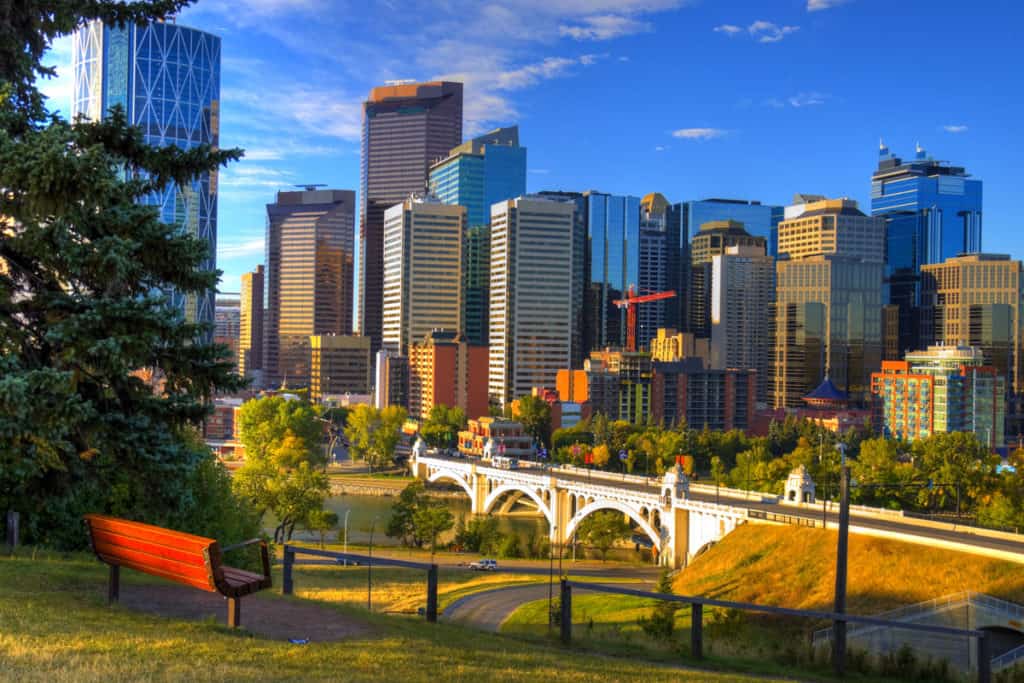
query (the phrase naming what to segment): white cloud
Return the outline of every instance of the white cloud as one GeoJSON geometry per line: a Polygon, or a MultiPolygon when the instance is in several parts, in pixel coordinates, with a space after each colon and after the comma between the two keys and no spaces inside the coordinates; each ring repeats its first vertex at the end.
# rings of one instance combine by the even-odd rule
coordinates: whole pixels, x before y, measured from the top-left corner
{"type": "Polygon", "coordinates": [[[626,16],[611,14],[584,17],[581,24],[571,25],[561,24],[558,29],[560,36],[567,36],[577,40],[607,40],[627,35],[648,32],[653,29],[649,22],[639,20],[626,16]]]}
{"type": "Polygon", "coordinates": [[[263,256],[265,252],[264,237],[238,241],[223,241],[217,244],[217,259],[245,258],[259,256],[263,256]]]}
{"type": "Polygon", "coordinates": [[[668,147],[659,145],[654,148],[654,151],[659,152],[667,151],[668,147]]]}
{"type": "Polygon", "coordinates": [[[541,175],[545,175],[550,174],[550,169],[542,168],[530,168],[528,172],[534,174],[541,175]]]}
{"type": "Polygon", "coordinates": [[[784,37],[799,30],[799,26],[780,25],[764,20],[757,20],[750,25],[747,29],[749,34],[761,43],[772,43],[781,41],[784,37]]]}
{"type": "Polygon", "coordinates": [[[709,140],[725,136],[728,132],[724,129],[714,128],[695,127],[697,128],[688,128],[678,129],[672,132],[672,136],[676,138],[688,140],[709,140]]]}
{"type": "Polygon", "coordinates": [[[809,12],[824,10],[832,8],[848,2],[850,0],[807,0],[806,10],[809,12]]]}
{"type": "Polygon", "coordinates": [[[827,95],[815,92],[801,92],[786,99],[789,105],[795,108],[823,105],[829,96],[827,95]]]}
{"type": "Polygon", "coordinates": [[[773,43],[781,41],[787,36],[799,30],[800,26],[780,25],[764,20],[756,20],[746,27],[734,24],[723,24],[713,28],[714,32],[722,33],[731,38],[746,33],[751,37],[761,43],[773,43]]]}
{"type": "Polygon", "coordinates": [[[960,124],[951,124],[943,126],[943,130],[949,133],[957,134],[967,132],[969,126],[960,124]]]}

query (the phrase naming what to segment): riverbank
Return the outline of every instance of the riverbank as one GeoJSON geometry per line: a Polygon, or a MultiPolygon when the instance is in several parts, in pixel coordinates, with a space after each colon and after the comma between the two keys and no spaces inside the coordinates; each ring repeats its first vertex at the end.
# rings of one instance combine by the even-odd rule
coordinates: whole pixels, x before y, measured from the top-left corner
{"type": "MultiPolygon", "coordinates": [[[[414,481],[413,477],[402,476],[386,477],[373,477],[353,475],[330,475],[331,496],[358,495],[385,497],[394,497],[399,495],[404,488],[414,481]]],[[[461,490],[455,490],[428,485],[428,495],[438,498],[451,499],[466,496],[461,490]]]]}

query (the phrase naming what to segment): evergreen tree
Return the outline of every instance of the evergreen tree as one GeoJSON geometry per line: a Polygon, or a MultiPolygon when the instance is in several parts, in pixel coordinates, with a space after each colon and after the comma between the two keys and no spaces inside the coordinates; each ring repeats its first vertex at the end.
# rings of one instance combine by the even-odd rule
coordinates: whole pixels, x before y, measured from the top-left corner
{"type": "Polygon", "coordinates": [[[238,388],[226,348],[206,342],[211,326],[186,322],[160,292],[173,288],[183,294],[199,294],[215,287],[220,273],[199,268],[208,254],[207,244],[160,221],[156,209],[139,202],[173,183],[184,183],[241,156],[240,150],[158,148],[145,144],[141,131],[128,125],[123,112],[115,107],[103,121],[71,123],[48,111],[35,79],[56,74],[41,61],[52,40],[96,19],[111,25],[145,24],[179,11],[187,1],[117,2],[110,0],[20,1],[0,11],[0,508],[21,511],[27,542],[79,548],[86,540],[79,521],[84,512],[105,512],[173,526],[193,516],[197,500],[189,484],[209,454],[191,445],[188,435],[205,417],[214,392],[238,388]]]}

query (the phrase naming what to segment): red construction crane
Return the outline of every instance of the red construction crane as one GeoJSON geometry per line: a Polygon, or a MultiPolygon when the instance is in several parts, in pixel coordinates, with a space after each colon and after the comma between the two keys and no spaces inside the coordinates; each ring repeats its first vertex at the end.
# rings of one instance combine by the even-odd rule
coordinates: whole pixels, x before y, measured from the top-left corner
{"type": "Polygon", "coordinates": [[[625,299],[614,300],[612,303],[621,309],[626,307],[627,313],[627,351],[636,351],[637,311],[637,304],[647,303],[676,297],[676,292],[672,290],[653,293],[637,296],[634,285],[630,285],[625,299]]]}

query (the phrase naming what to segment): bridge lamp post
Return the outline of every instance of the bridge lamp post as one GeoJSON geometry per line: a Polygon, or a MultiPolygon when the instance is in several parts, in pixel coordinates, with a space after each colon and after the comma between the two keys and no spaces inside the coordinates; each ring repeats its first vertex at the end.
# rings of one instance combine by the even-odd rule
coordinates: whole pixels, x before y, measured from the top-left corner
{"type": "MultiPolygon", "coordinates": [[[[846,443],[839,442],[836,447],[841,457],[840,502],[835,589],[834,613],[841,615],[846,612],[848,546],[850,473],[846,463],[846,443]]],[[[833,627],[833,666],[836,673],[840,676],[844,675],[846,654],[846,622],[842,620],[835,620],[833,627]]]]}
{"type": "MultiPolygon", "coordinates": [[[[551,634],[553,623],[553,556],[554,540],[549,545],[549,586],[548,633],[551,634]]],[[[552,524],[552,537],[556,539],[558,526],[556,524],[552,524]]]]}

